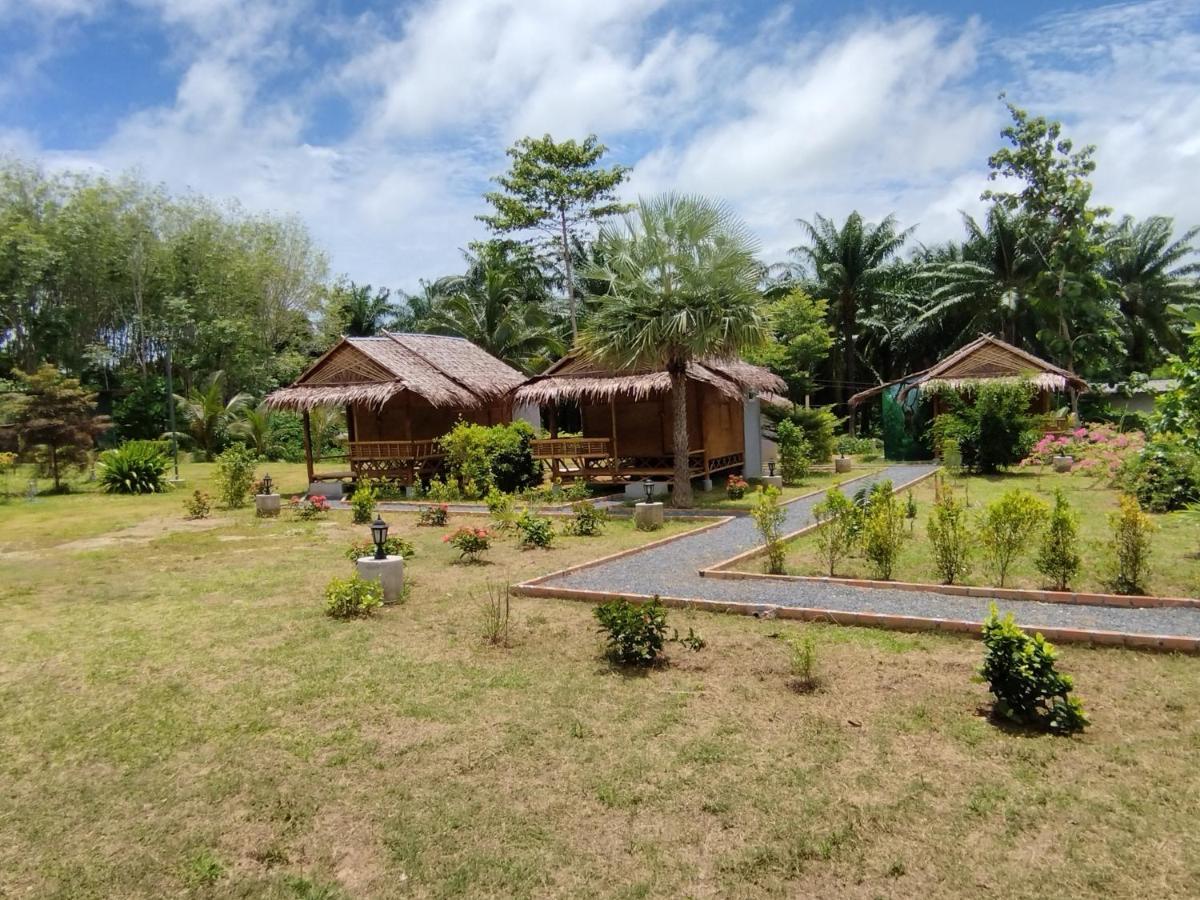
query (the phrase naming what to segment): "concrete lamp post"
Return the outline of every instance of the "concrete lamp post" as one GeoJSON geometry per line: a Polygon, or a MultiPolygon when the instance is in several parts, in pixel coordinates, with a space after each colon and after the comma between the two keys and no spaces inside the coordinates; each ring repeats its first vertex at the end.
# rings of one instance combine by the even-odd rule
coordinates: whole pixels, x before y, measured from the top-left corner
{"type": "Polygon", "coordinates": [[[645,501],[635,504],[635,526],[642,531],[651,531],[661,529],[664,523],[664,506],[662,502],[652,502],[655,482],[648,477],[642,481],[642,485],[645,495],[645,501]]]}
{"type": "Polygon", "coordinates": [[[385,605],[399,602],[403,591],[403,582],[404,561],[402,555],[390,556],[387,552],[386,545],[389,527],[379,515],[370,527],[375,550],[373,555],[358,558],[356,562],[357,572],[360,578],[377,582],[382,586],[385,605]]]}
{"type": "Polygon", "coordinates": [[[274,492],[273,481],[269,473],[264,473],[259,493],[255,497],[256,514],[260,517],[276,517],[280,514],[281,504],[280,494],[274,492]]]}

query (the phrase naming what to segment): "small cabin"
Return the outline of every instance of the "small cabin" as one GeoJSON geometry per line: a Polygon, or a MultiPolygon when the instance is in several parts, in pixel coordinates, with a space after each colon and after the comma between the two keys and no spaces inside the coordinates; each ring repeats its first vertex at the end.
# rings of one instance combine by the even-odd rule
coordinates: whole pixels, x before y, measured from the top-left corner
{"type": "Polygon", "coordinates": [[[292,384],[267,396],[269,407],[302,413],[309,483],[364,478],[385,478],[407,484],[438,473],[444,458],[438,442],[459,420],[488,425],[512,421],[511,391],[523,382],[524,375],[463,338],[422,334],[386,333],[373,337],[345,337],[314,363],[292,384]],[[345,410],[348,442],[345,453],[327,457],[313,451],[310,412],[321,405],[345,410]]]}
{"type": "MultiPolygon", "coordinates": [[[[517,403],[541,406],[550,437],[533,443],[534,456],[548,463],[553,478],[599,482],[621,482],[674,474],[673,423],[670,377],[666,371],[638,370],[612,370],[573,352],[542,373],[530,379],[513,393],[517,403]],[[579,408],[579,434],[559,434],[559,409],[565,405],[579,408]]],[[[781,379],[762,368],[737,360],[705,360],[690,363],[686,370],[688,391],[689,470],[694,478],[710,479],[714,474],[725,473],[759,477],[762,468],[759,394],[786,390],[781,379]]]]}
{"type": "Polygon", "coordinates": [[[1087,390],[1087,383],[1077,375],[997,338],[985,333],[931,367],[855,394],[849,399],[850,425],[853,433],[858,413],[866,402],[881,397],[881,418],[886,458],[894,460],[929,458],[931,451],[927,444],[928,425],[945,410],[945,402],[939,394],[943,390],[968,393],[983,383],[1028,381],[1035,389],[1030,411],[1039,416],[1039,424],[1047,432],[1060,432],[1070,427],[1069,421],[1055,411],[1064,405],[1077,410],[1078,395],[1087,390]]]}

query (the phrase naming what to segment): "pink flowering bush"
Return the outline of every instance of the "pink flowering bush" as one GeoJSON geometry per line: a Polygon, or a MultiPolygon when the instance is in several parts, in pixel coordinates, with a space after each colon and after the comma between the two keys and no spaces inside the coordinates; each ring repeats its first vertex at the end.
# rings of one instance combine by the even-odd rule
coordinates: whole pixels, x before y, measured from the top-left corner
{"type": "Polygon", "coordinates": [[[1050,465],[1055,456],[1073,456],[1072,474],[1083,474],[1105,483],[1113,483],[1124,461],[1140,452],[1147,443],[1143,432],[1120,432],[1113,425],[1092,423],[1078,428],[1065,435],[1046,434],[1037,442],[1029,455],[1020,463],[1020,467],[1043,466],[1050,465]]]}
{"type": "Polygon", "coordinates": [[[460,558],[469,562],[475,562],[479,560],[479,555],[490,548],[491,535],[485,528],[474,528],[467,526],[463,526],[453,533],[443,536],[443,542],[448,543],[460,552],[460,558]]]}
{"type": "Polygon", "coordinates": [[[330,510],[330,506],[326,497],[320,494],[303,497],[292,497],[288,505],[298,518],[305,520],[309,520],[318,518],[330,510]]]}

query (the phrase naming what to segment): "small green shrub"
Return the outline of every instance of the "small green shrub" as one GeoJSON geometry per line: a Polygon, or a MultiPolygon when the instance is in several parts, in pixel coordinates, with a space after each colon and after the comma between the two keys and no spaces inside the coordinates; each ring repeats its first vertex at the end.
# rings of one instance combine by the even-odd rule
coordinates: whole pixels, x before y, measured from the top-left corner
{"type": "Polygon", "coordinates": [[[676,629],[673,633],[672,640],[687,649],[693,652],[698,652],[704,649],[708,645],[703,637],[695,632],[693,628],[689,627],[688,632],[681,637],[676,629]]]}
{"type": "Polygon", "coordinates": [[[443,527],[448,523],[450,517],[448,505],[444,503],[436,503],[420,507],[418,517],[418,526],[443,527]]]}
{"type": "Polygon", "coordinates": [[[487,426],[460,421],[439,442],[445,454],[451,478],[460,484],[466,497],[473,499],[483,496],[493,487],[509,494],[537,484],[541,478],[541,465],[532,455],[533,429],[523,421],[487,426]]]}
{"type": "Polygon", "coordinates": [[[1039,633],[1032,638],[1016,625],[1010,613],[1001,619],[993,603],[989,615],[983,626],[984,660],[979,674],[995,698],[994,711],[1002,717],[1021,724],[1060,733],[1069,733],[1083,729],[1088,723],[1081,704],[1077,698],[1070,696],[1073,686],[1071,677],[1056,672],[1056,650],[1039,633]]]}
{"type": "Polygon", "coordinates": [[[970,572],[971,536],[965,504],[958,500],[949,486],[943,486],[931,512],[927,528],[934,569],[943,584],[960,584],[970,572]]]}
{"type": "Polygon", "coordinates": [[[456,482],[435,478],[430,480],[423,492],[426,498],[434,502],[443,504],[450,502],[461,500],[463,495],[456,482]]]}
{"type": "Polygon", "coordinates": [[[1071,582],[1079,573],[1082,561],[1079,551],[1078,530],[1079,517],[1071,508],[1062,491],[1058,488],[1055,492],[1055,502],[1042,538],[1035,564],[1039,572],[1051,579],[1054,589],[1060,591],[1068,590],[1071,582]]]}
{"type": "Polygon", "coordinates": [[[257,454],[240,444],[233,444],[221,453],[216,459],[215,479],[218,495],[223,506],[232,509],[244,507],[254,481],[255,468],[258,461],[257,454]]]}
{"type": "Polygon", "coordinates": [[[196,489],[192,495],[184,500],[185,518],[195,520],[208,518],[211,512],[211,498],[206,492],[196,489]]]}
{"type": "Polygon", "coordinates": [[[163,451],[162,443],[155,441],[134,440],[100,454],[97,468],[100,483],[106,492],[124,494],[147,494],[167,491],[166,473],[170,465],[170,458],[163,451]]]}
{"type": "Polygon", "coordinates": [[[904,510],[892,492],[892,481],[884,480],[873,486],[871,500],[865,511],[862,534],[863,551],[874,578],[881,580],[890,580],[906,536],[904,525],[904,510]]]}
{"type": "Polygon", "coordinates": [[[780,502],[780,491],[776,487],[759,488],[756,494],[754,504],[751,509],[751,515],[764,542],[767,560],[767,569],[770,574],[783,574],[784,570],[785,547],[782,538],[782,530],[786,515],[786,511],[780,502]]]}
{"type": "Polygon", "coordinates": [[[360,482],[355,488],[350,501],[353,524],[370,524],[374,518],[377,501],[377,496],[373,487],[365,482],[360,482]]]}
{"type": "Polygon", "coordinates": [[[776,428],[780,473],[785,486],[799,485],[808,476],[810,468],[810,449],[803,430],[789,419],[782,419],[777,423],[776,428]]]}
{"type": "Polygon", "coordinates": [[[377,608],[383,605],[383,592],[381,584],[375,581],[361,579],[357,574],[347,578],[333,578],[328,584],[325,594],[325,614],[333,618],[346,619],[371,616],[377,608]]]}
{"type": "Polygon", "coordinates": [[[809,408],[794,406],[786,416],[802,430],[808,450],[808,459],[820,463],[828,462],[832,458],[834,451],[834,433],[839,420],[828,408],[815,407],[809,408]]]}
{"type": "Polygon", "coordinates": [[[599,605],[594,613],[599,625],[599,630],[606,635],[608,656],[618,662],[631,665],[650,665],[657,659],[665,644],[667,631],[666,610],[657,596],[645,604],[634,604],[621,598],[599,605]]]}
{"type": "Polygon", "coordinates": [[[573,502],[590,498],[591,492],[586,482],[582,480],[576,480],[567,485],[563,490],[563,497],[567,500],[573,502]]]}
{"type": "Polygon", "coordinates": [[[1135,497],[1142,509],[1152,512],[1166,512],[1184,508],[1190,503],[1200,500],[1200,458],[1180,437],[1172,435],[1160,435],[1153,438],[1138,452],[1124,461],[1118,473],[1118,481],[1124,489],[1135,497]]]}
{"type": "MultiPolygon", "coordinates": [[[[401,556],[406,559],[415,555],[415,549],[411,543],[399,536],[389,535],[384,542],[384,551],[389,556],[401,556]]],[[[362,540],[353,542],[344,554],[345,558],[352,561],[368,556],[373,557],[375,553],[374,541],[362,540]]]]}
{"type": "Polygon", "coordinates": [[[829,577],[835,577],[838,564],[853,551],[857,527],[858,511],[853,502],[837,487],[827,490],[824,501],[813,508],[813,516],[820,526],[816,533],[815,541],[829,577]]]}
{"type": "Polygon", "coordinates": [[[553,524],[549,518],[537,514],[527,507],[516,519],[515,524],[518,535],[518,544],[521,549],[541,548],[545,549],[552,546],[554,537],[553,524]]]}
{"type": "Polygon", "coordinates": [[[489,549],[491,544],[491,535],[486,529],[467,526],[460,526],[456,531],[443,537],[443,542],[448,543],[459,551],[461,560],[472,562],[478,562],[481,555],[489,549]]]}
{"type": "Polygon", "coordinates": [[[904,510],[904,514],[906,519],[909,523],[910,534],[912,534],[915,528],[915,521],[918,516],[919,510],[915,498],[911,489],[907,492],[904,510]]]}
{"type": "Polygon", "coordinates": [[[564,532],[569,535],[580,536],[597,536],[603,533],[604,528],[609,520],[609,515],[606,509],[598,507],[588,500],[579,500],[572,504],[572,516],[564,525],[564,532]]]}
{"type": "Polygon", "coordinates": [[[1136,498],[1130,495],[1123,495],[1120,500],[1119,509],[1109,515],[1109,522],[1113,532],[1113,546],[1115,558],[1115,570],[1111,579],[1112,590],[1120,594],[1135,595],[1147,593],[1147,587],[1150,571],[1150,537],[1155,527],[1149,516],[1142,510],[1136,498]]]}
{"type": "Polygon", "coordinates": [[[815,643],[808,634],[788,638],[790,668],[793,688],[801,692],[811,692],[819,686],[819,677],[817,673],[817,653],[815,643]]]}
{"type": "Polygon", "coordinates": [[[1009,570],[1013,562],[1037,537],[1047,514],[1046,505],[1026,490],[1014,489],[1007,492],[987,507],[982,516],[979,525],[980,540],[986,565],[996,578],[998,586],[1003,587],[1009,570]]]}

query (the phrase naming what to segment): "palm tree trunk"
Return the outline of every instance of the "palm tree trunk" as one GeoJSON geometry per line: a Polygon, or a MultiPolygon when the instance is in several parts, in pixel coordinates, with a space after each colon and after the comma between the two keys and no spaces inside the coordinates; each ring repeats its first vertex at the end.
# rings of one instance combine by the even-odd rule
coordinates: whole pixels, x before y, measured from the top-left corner
{"type": "Polygon", "coordinates": [[[845,294],[842,299],[843,361],[843,375],[840,390],[841,402],[845,405],[856,389],[855,380],[856,369],[855,360],[854,334],[855,328],[855,301],[853,295],[845,294]]]}
{"type": "Polygon", "coordinates": [[[569,306],[569,314],[572,337],[573,341],[577,336],[577,317],[575,287],[573,280],[573,272],[567,227],[565,207],[560,212],[561,235],[566,283],[569,306]]]}
{"type": "Polygon", "coordinates": [[[678,508],[690,508],[693,502],[690,475],[688,463],[689,441],[687,407],[687,389],[686,364],[681,362],[673,362],[668,366],[671,382],[673,425],[673,470],[674,488],[673,505],[678,508]]]}

